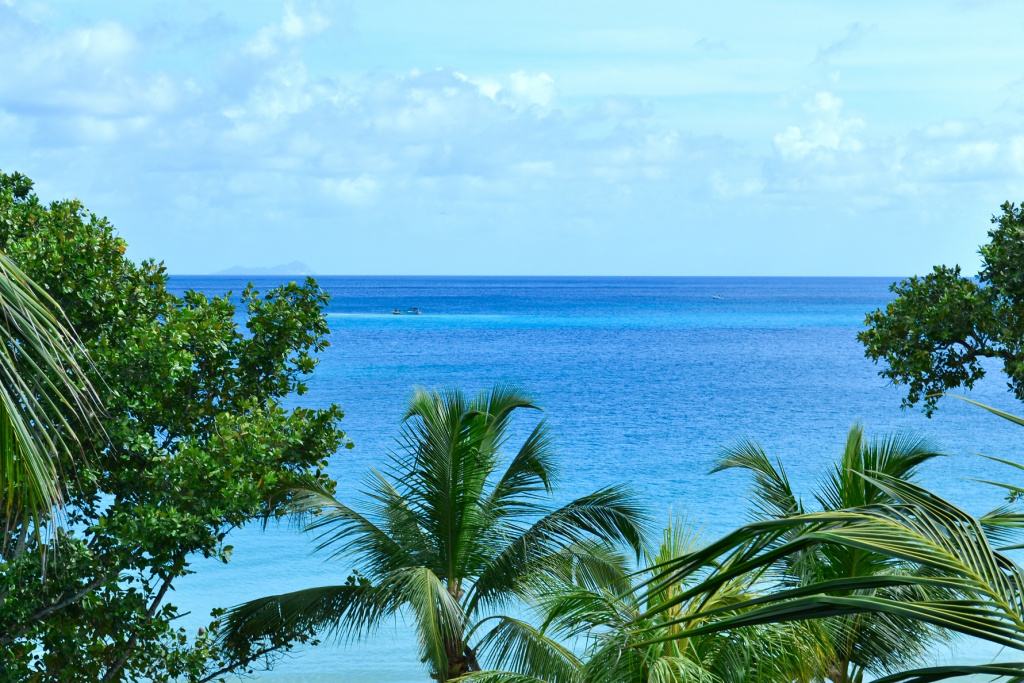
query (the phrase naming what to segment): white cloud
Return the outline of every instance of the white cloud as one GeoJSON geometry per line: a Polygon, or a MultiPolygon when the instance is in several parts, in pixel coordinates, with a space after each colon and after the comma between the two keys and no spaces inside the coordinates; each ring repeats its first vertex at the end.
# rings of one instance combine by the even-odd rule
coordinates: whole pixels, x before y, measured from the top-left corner
{"type": "Polygon", "coordinates": [[[91,141],[90,134],[97,133],[97,142],[119,139],[126,131],[137,130],[138,118],[172,112],[183,103],[194,99],[201,94],[195,80],[146,67],[143,62],[147,47],[134,30],[121,23],[107,20],[55,30],[17,14],[0,12],[0,63],[5,64],[0,81],[0,107],[6,105],[60,128],[58,132],[42,126],[40,133],[49,132],[57,140],[65,133],[78,143],[91,141]],[[114,119],[136,119],[129,127],[114,119]],[[81,117],[92,117],[93,123],[83,125],[81,117]],[[111,126],[117,127],[117,133],[111,133],[111,126]]]}
{"type": "MultiPolygon", "coordinates": [[[[554,78],[543,72],[533,75],[528,74],[525,70],[519,70],[508,75],[504,80],[487,76],[470,77],[459,71],[452,72],[455,78],[476,88],[480,94],[492,100],[500,100],[507,105],[515,107],[525,107],[536,106],[546,110],[553,105],[557,94],[554,78]]],[[[418,75],[419,71],[414,71],[411,75],[418,75]]]]}
{"type": "MultiPolygon", "coordinates": [[[[172,213],[217,216],[225,225],[245,215],[255,224],[350,215],[399,226],[415,224],[424,233],[478,229],[482,217],[498,216],[497,222],[573,225],[614,232],[637,212],[660,211],[674,221],[686,206],[769,205],[778,213],[841,201],[844,211],[878,211],[960,195],[950,187],[1012,187],[1024,174],[1024,137],[1015,123],[985,124],[970,113],[937,115],[908,128],[885,118],[862,91],[843,92],[836,78],[795,111],[780,105],[775,85],[758,82],[756,101],[736,92],[721,106],[722,120],[700,132],[671,102],[613,92],[599,98],[581,97],[572,70],[553,63],[497,72],[406,63],[391,70],[362,71],[309,52],[309,38],[335,28],[320,5],[286,4],[249,33],[205,45],[201,60],[167,69],[142,28],[111,21],[50,26],[0,12],[0,130],[6,165],[20,163],[38,177],[66,175],[68,193],[86,195],[90,187],[117,188],[124,206],[151,207],[164,200],[172,213]],[[859,111],[872,111],[868,126],[859,111]]],[[[742,57],[743,41],[731,41],[728,50],[687,40],[683,48],[718,51],[723,64],[742,57]]]]}
{"type": "Polygon", "coordinates": [[[322,32],[330,26],[329,18],[315,5],[306,12],[301,14],[296,10],[293,3],[289,2],[284,5],[282,18],[279,22],[264,27],[246,44],[244,49],[247,53],[260,58],[268,58],[277,55],[285,43],[293,43],[322,32]]]}
{"type": "Polygon", "coordinates": [[[845,201],[858,210],[875,210],[897,206],[911,199],[923,201],[929,196],[941,201],[950,196],[952,187],[974,184],[995,189],[1011,186],[1016,174],[1024,173],[1024,136],[1014,137],[1013,128],[954,119],[929,123],[896,135],[869,137],[863,119],[845,116],[842,99],[823,91],[803,106],[811,121],[790,127],[772,138],[778,159],[765,167],[766,189],[772,193],[802,194],[809,197],[816,193],[843,193],[845,201]]]}
{"type": "Polygon", "coordinates": [[[475,86],[479,93],[490,99],[494,100],[502,88],[501,80],[485,77],[471,78],[460,72],[456,71],[452,73],[457,79],[475,86]]]}
{"type": "Polygon", "coordinates": [[[347,204],[356,205],[369,204],[375,197],[379,188],[379,183],[365,174],[354,178],[326,179],[322,180],[322,186],[328,195],[347,204]]]}
{"type": "Polygon", "coordinates": [[[520,70],[509,75],[509,91],[515,99],[528,105],[536,105],[543,108],[550,107],[553,103],[556,94],[554,78],[545,73],[540,73],[535,76],[530,76],[524,71],[520,70]]]}
{"type": "Polygon", "coordinates": [[[783,132],[774,136],[774,143],[782,158],[788,161],[801,160],[809,157],[821,160],[831,159],[834,152],[845,152],[854,153],[862,151],[864,146],[857,134],[867,125],[860,118],[843,118],[841,112],[843,100],[827,92],[818,92],[813,99],[804,105],[804,110],[814,116],[814,120],[804,127],[790,126],[783,132]]]}
{"type": "Polygon", "coordinates": [[[129,57],[137,50],[138,44],[133,34],[121,24],[107,21],[99,23],[93,26],[75,30],[70,33],[61,49],[76,59],[99,64],[119,61],[129,57]]]}

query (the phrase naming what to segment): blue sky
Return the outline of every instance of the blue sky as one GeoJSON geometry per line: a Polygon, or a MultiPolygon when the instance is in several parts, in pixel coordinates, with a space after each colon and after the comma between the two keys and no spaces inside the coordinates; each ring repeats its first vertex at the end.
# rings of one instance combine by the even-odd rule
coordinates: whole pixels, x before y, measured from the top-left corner
{"type": "Polygon", "coordinates": [[[410,2],[105,2],[0,0],[0,169],[30,174],[45,200],[74,195],[118,226],[134,258],[161,258],[173,273],[207,273],[234,265],[265,266],[300,260],[322,274],[901,275],[924,271],[935,263],[959,263],[973,272],[990,216],[1003,200],[1024,200],[1024,17],[1010,2],[679,2],[410,2]]]}

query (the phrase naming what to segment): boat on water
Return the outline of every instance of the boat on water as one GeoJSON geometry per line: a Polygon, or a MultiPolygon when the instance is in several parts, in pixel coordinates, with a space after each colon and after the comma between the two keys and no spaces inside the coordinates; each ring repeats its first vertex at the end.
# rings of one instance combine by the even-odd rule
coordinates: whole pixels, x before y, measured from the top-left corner
{"type": "Polygon", "coordinates": [[[406,313],[411,314],[417,315],[421,315],[422,313],[417,307],[413,307],[406,310],[406,313]]]}
{"type": "Polygon", "coordinates": [[[396,308],[392,311],[391,312],[392,315],[401,315],[403,314],[402,311],[396,308]]]}
{"type": "Polygon", "coordinates": [[[714,295],[713,294],[712,299],[719,300],[724,300],[725,298],[724,296],[718,295],[714,295]]]}

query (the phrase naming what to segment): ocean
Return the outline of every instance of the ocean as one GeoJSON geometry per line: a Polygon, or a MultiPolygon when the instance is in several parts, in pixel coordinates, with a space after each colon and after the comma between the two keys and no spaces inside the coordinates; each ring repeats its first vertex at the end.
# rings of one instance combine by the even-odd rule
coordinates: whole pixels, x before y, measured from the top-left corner
{"type": "MultiPolygon", "coordinates": [[[[393,445],[404,406],[414,388],[454,386],[473,392],[503,380],[516,381],[536,398],[557,438],[562,467],[557,497],[560,502],[607,484],[626,482],[639,491],[660,521],[682,512],[711,538],[745,522],[747,478],[736,472],[707,475],[722,447],[742,438],[755,439],[782,461],[798,490],[807,493],[839,453],[851,424],[862,422],[870,436],[909,429],[933,438],[950,456],[926,464],[920,481],[977,514],[1001,504],[1001,492],[971,479],[1013,480],[1017,472],[972,454],[984,453],[1023,461],[1024,430],[959,401],[946,399],[932,419],[900,407],[900,392],[881,379],[856,338],[866,313],[887,304],[889,278],[325,277],[316,278],[333,296],[328,312],[331,343],[300,402],[310,408],[336,402],[346,410],[343,425],[356,448],[338,453],[329,466],[343,501],[358,503],[360,482],[370,467],[381,467],[393,445]],[[389,314],[417,306],[423,315],[389,314]]],[[[234,557],[230,565],[196,559],[196,573],[179,582],[171,600],[188,614],[180,624],[194,632],[213,608],[300,588],[343,582],[351,568],[344,562],[327,562],[311,553],[311,540],[284,523],[263,531],[258,525],[233,533],[234,557]]],[[[365,641],[348,644],[327,643],[295,652],[260,680],[301,682],[427,681],[410,631],[398,622],[365,641]]],[[[264,292],[287,277],[174,276],[171,289],[238,294],[250,279],[264,292]]],[[[1017,413],[1024,413],[993,363],[989,376],[971,393],[972,398],[1017,413]]],[[[954,656],[976,662],[993,657],[995,649],[964,642],[954,656]]],[[[517,427],[524,435],[536,419],[528,416],[517,427]]]]}

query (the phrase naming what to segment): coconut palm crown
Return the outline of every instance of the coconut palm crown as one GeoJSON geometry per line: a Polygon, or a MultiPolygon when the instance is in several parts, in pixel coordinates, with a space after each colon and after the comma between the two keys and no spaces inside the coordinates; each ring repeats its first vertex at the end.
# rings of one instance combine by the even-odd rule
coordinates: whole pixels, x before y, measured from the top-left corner
{"type": "Polygon", "coordinates": [[[654,633],[648,643],[768,624],[816,620],[826,629],[834,656],[820,673],[835,683],[860,683],[873,674],[892,674],[876,680],[939,680],[936,670],[905,671],[927,658],[928,646],[957,632],[975,635],[984,631],[988,607],[977,598],[989,590],[987,569],[1005,565],[1005,559],[994,556],[977,521],[930,495],[911,481],[917,467],[938,454],[928,442],[905,435],[867,442],[856,425],[851,431],[842,457],[815,497],[821,511],[807,511],[793,494],[781,464],[773,465],[755,444],[748,443],[727,453],[719,468],[741,467],[754,473],[757,519],[696,552],[665,563],[654,585],[660,588],[675,584],[688,586],[681,595],[642,617],[664,613],[674,602],[713,593],[740,576],[758,572],[774,590],[724,609],[709,609],[679,616],[676,623],[688,625],[682,632],[665,635],[654,633]],[[694,586],[689,580],[711,565],[713,572],[694,586]]]}
{"type": "MultiPolygon", "coordinates": [[[[929,440],[907,433],[899,433],[880,439],[866,439],[862,426],[855,424],[849,431],[843,451],[814,494],[817,507],[826,512],[893,502],[891,496],[867,477],[867,473],[911,481],[920,465],[943,454],[929,440]]],[[[828,624],[834,656],[825,673],[829,679],[838,683],[860,683],[867,671],[896,671],[925,656],[934,639],[942,639],[944,634],[920,622],[889,614],[868,614],[852,618],[836,617],[828,624]]],[[[817,582],[914,573],[912,565],[864,548],[825,544],[808,551],[783,557],[771,573],[782,587],[793,588],[817,582]]],[[[745,441],[725,451],[714,471],[737,468],[749,471],[754,479],[751,494],[755,520],[785,519],[806,513],[805,506],[793,491],[781,462],[773,462],[755,442],[745,441]]],[[[926,591],[919,587],[883,587],[879,592],[894,600],[924,599],[926,591]]]]}
{"type": "Polygon", "coordinates": [[[564,571],[567,563],[584,572],[602,573],[601,556],[590,551],[594,543],[625,544],[640,557],[648,519],[632,494],[622,486],[604,488],[557,508],[550,505],[555,472],[553,444],[544,421],[539,422],[511,458],[503,457],[511,419],[516,410],[537,408],[528,396],[512,385],[498,385],[470,400],[461,390],[415,391],[404,418],[399,443],[386,472],[372,470],[367,478],[364,505],[359,509],[344,505],[324,490],[291,491],[295,511],[307,516],[307,529],[317,532],[318,550],[352,563],[356,572],[345,583],[261,598],[236,607],[227,616],[227,641],[238,642],[302,630],[348,639],[368,634],[385,620],[400,614],[410,619],[417,632],[421,656],[435,680],[444,681],[481,669],[475,645],[468,637],[485,639],[488,629],[474,629],[481,621],[518,605],[544,583],[544,578],[564,571]]]}

